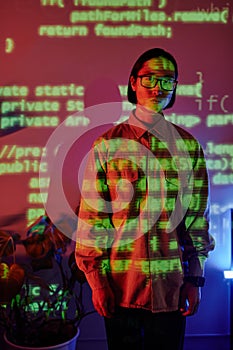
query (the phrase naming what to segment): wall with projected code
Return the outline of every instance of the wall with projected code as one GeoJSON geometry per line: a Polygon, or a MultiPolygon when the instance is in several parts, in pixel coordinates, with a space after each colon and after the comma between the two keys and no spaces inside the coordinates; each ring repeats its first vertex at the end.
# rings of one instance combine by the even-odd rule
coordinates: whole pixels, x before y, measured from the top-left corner
{"type": "Polygon", "coordinates": [[[233,1],[211,0],[204,1],[140,0],[33,0],[0,1],[0,179],[1,197],[0,228],[25,234],[26,228],[45,212],[44,204],[47,200],[53,156],[65,149],[62,166],[62,194],[67,206],[74,213],[79,201],[80,191],[78,178],[82,163],[94,139],[110,125],[119,123],[128,117],[133,107],[127,100],[127,86],[130,71],[137,57],[144,51],[153,47],[160,47],[172,53],[178,62],[179,73],[176,103],[172,108],[165,111],[165,118],[191,132],[199,141],[204,149],[210,181],[211,234],[216,238],[216,247],[207,264],[207,271],[211,277],[204,292],[205,298],[200,314],[190,322],[189,333],[229,333],[228,311],[229,307],[226,300],[222,310],[213,310],[218,296],[207,297],[212,286],[212,273],[216,272],[220,295],[228,294],[228,286],[221,276],[223,270],[229,268],[231,263],[230,248],[231,238],[226,213],[233,205],[233,121],[232,60],[233,56],[232,39],[233,1]],[[56,136],[57,144],[48,142],[56,136]],[[220,327],[216,317],[223,317],[220,327]],[[206,309],[209,315],[206,325],[206,309]],[[61,133],[56,134],[60,126],[61,133]]]}

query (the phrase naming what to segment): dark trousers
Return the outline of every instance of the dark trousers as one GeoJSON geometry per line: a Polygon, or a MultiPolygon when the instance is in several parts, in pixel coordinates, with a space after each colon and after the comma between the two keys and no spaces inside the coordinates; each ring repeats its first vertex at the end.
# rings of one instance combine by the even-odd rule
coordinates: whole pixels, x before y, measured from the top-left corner
{"type": "Polygon", "coordinates": [[[185,330],[186,318],[182,316],[179,312],[173,312],[153,313],[147,310],[139,309],[118,308],[113,318],[105,318],[105,325],[108,344],[108,349],[111,350],[182,350],[183,346],[185,330]]]}

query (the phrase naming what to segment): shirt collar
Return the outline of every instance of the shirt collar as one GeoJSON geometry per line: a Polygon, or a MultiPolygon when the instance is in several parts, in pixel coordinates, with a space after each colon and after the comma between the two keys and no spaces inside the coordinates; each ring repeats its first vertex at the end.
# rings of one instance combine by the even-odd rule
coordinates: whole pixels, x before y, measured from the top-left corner
{"type": "Polygon", "coordinates": [[[160,135],[161,133],[160,131],[166,121],[163,114],[159,113],[158,112],[155,116],[155,123],[154,123],[151,125],[144,123],[139,119],[136,117],[135,112],[135,108],[131,113],[129,117],[128,121],[127,121],[136,137],[138,139],[143,136],[144,133],[148,131],[149,132],[153,134],[157,134],[160,135]]]}

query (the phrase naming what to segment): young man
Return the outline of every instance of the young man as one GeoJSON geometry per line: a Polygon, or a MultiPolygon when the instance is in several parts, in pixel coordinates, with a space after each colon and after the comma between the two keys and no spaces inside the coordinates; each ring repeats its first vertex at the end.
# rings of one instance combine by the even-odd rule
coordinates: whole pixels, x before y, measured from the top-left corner
{"type": "Polygon", "coordinates": [[[208,198],[208,179],[202,147],[193,136],[179,127],[165,120],[163,111],[174,104],[177,84],[178,72],[176,61],[172,55],[160,48],[154,48],[143,53],[135,63],[130,74],[128,86],[128,100],[136,106],[126,122],[113,127],[96,141],[90,153],[83,184],[77,235],[76,260],[79,267],[84,272],[92,290],[93,305],[100,315],[104,316],[109,350],[122,349],[159,349],[182,350],[186,316],[192,315],[197,311],[200,300],[200,289],[204,284],[204,263],[209,251],[213,249],[213,241],[208,232],[207,208],[208,198]]]}

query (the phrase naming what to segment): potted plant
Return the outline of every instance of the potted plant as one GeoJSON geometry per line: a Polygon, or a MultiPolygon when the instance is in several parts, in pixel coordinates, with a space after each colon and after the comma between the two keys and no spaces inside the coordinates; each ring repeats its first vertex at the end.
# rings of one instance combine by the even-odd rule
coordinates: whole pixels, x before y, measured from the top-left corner
{"type": "Polygon", "coordinates": [[[22,239],[17,233],[0,231],[0,325],[5,331],[4,339],[23,348],[45,348],[66,342],[73,338],[77,338],[80,322],[82,318],[95,311],[85,312],[82,297],[83,285],[86,281],[85,275],[78,268],[75,261],[73,241],[57,229],[47,216],[42,216],[32,225],[28,229],[26,238],[22,239]],[[23,252],[20,257],[16,253],[18,249],[23,252]]]}

